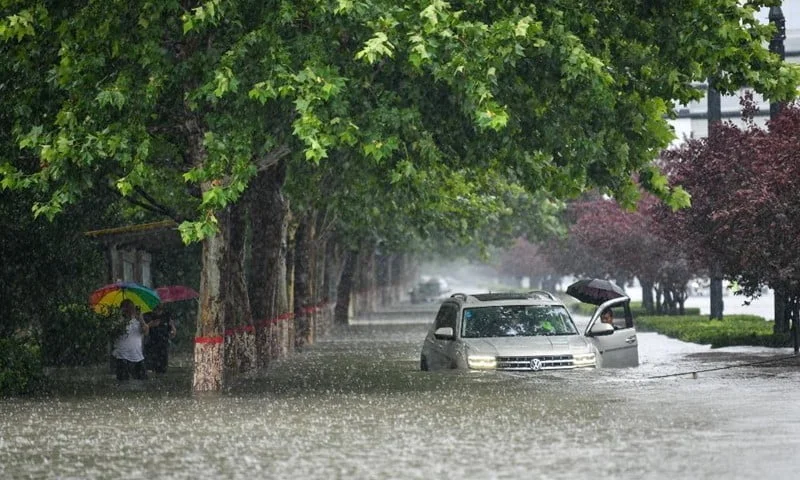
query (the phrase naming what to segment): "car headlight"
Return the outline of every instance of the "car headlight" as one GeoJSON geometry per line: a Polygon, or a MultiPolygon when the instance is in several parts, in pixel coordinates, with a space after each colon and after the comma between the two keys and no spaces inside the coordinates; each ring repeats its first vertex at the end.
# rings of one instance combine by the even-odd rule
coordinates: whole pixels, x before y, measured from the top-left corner
{"type": "Polygon", "coordinates": [[[579,354],[575,354],[573,357],[573,365],[578,368],[583,367],[596,367],[596,356],[594,352],[589,353],[579,354]]]}
{"type": "Polygon", "coordinates": [[[495,356],[487,355],[468,355],[468,368],[473,369],[483,370],[496,369],[497,367],[497,362],[495,356]]]}

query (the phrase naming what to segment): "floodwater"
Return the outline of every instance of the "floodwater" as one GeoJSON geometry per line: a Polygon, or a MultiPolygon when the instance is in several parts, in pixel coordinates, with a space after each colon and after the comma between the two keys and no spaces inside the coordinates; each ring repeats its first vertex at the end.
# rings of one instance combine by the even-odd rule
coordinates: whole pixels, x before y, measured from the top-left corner
{"type": "Polygon", "coordinates": [[[789,349],[711,349],[648,333],[640,333],[640,368],[529,374],[496,372],[468,373],[418,372],[419,350],[426,326],[420,322],[382,322],[378,319],[340,329],[319,343],[220,394],[194,396],[189,393],[190,375],[188,360],[176,359],[170,373],[120,387],[106,370],[62,370],[62,391],[47,398],[0,400],[0,478],[129,478],[330,479],[585,479],[612,478],[795,479],[800,469],[800,364],[789,349]]]}

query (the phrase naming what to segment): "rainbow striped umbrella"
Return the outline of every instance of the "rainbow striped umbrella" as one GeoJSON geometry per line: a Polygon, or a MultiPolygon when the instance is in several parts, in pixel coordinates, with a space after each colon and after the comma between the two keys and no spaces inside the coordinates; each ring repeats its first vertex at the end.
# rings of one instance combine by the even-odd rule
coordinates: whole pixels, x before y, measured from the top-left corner
{"type": "Polygon", "coordinates": [[[109,313],[112,309],[119,308],[123,300],[130,299],[139,308],[142,313],[146,313],[152,311],[161,301],[159,295],[155,290],[134,282],[117,282],[117,283],[106,285],[94,291],[90,296],[90,304],[97,313],[109,313]]]}

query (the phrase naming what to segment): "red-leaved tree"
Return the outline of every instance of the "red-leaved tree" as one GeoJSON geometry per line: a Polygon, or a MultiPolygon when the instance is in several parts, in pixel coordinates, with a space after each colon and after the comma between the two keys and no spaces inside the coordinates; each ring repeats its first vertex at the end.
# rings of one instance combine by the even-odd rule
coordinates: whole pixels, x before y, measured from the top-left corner
{"type": "Polygon", "coordinates": [[[658,211],[658,200],[644,193],[635,211],[628,211],[622,208],[613,200],[600,197],[593,198],[571,204],[568,210],[570,225],[567,237],[560,241],[551,242],[547,250],[551,256],[551,261],[559,271],[583,277],[611,278],[621,285],[637,276],[642,286],[644,307],[650,312],[682,313],[687,283],[694,273],[691,263],[681,249],[666,238],[656,221],[658,211]]]}
{"type": "Polygon", "coordinates": [[[784,318],[776,318],[776,332],[784,332],[797,323],[800,298],[800,168],[800,108],[795,104],[784,108],[778,118],[768,124],[768,129],[760,128],[751,123],[742,129],[728,122],[720,125],[711,138],[690,141],[681,147],[664,152],[662,159],[671,182],[682,185],[692,196],[692,207],[663,217],[670,230],[684,238],[687,249],[695,259],[705,259],[706,263],[719,265],[725,277],[738,282],[745,296],[757,296],[765,285],[772,288],[787,300],[784,318]]]}

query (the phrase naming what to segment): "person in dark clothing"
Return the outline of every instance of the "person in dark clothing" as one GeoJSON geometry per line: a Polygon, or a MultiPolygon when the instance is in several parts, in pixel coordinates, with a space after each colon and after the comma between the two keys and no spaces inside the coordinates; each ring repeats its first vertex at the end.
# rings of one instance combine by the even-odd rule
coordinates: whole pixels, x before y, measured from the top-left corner
{"type": "Polygon", "coordinates": [[[175,326],[171,318],[161,304],[147,315],[146,321],[149,327],[149,333],[145,341],[144,355],[147,368],[158,373],[165,373],[168,365],[169,341],[175,336],[176,332],[175,326]]]}

